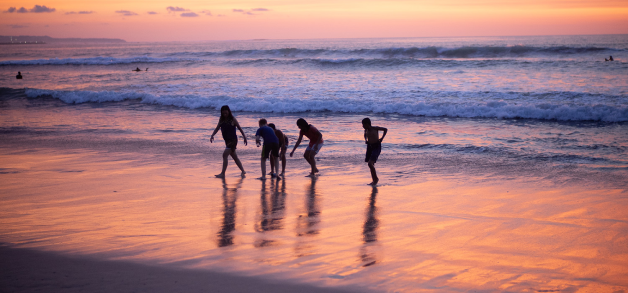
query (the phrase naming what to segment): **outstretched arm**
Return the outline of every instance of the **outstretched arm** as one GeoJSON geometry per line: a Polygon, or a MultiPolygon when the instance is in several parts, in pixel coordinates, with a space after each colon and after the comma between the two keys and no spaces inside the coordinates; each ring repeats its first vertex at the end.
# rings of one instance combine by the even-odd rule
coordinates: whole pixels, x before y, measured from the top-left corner
{"type": "Polygon", "coordinates": [[[241,133],[243,138],[244,145],[246,146],[247,144],[247,139],[245,134],[243,130],[235,118],[234,117],[234,122],[237,128],[241,133]]]}
{"type": "Polygon", "coordinates": [[[290,157],[294,156],[293,155],[293,154],[297,148],[300,144],[302,140],[303,135],[301,134],[300,134],[298,139],[293,148],[292,152],[290,153],[290,157]]]}
{"type": "Polygon", "coordinates": [[[214,137],[215,135],[218,131],[220,127],[220,122],[219,122],[213,132],[210,138],[210,143],[213,143],[214,137]]]}

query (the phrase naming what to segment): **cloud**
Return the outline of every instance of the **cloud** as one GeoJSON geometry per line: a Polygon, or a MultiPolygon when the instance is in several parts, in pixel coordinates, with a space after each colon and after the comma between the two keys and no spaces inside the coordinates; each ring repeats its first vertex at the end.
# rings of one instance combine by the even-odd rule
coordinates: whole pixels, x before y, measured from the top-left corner
{"type": "Polygon", "coordinates": [[[115,13],[118,13],[123,15],[124,16],[135,16],[139,14],[136,13],[131,11],[125,10],[117,10],[119,11],[115,11],[115,13]]]}
{"type": "Polygon", "coordinates": [[[159,13],[156,12],[151,11],[147,12],[149,15],[154,15],[159,13]]]}
{"type": "Polygon", "coordinates": [[[199,15],[193,12],[185,12],[187,13],[183,13],[179,16],[184,17],[198,17],[199,15]]]}
{"type": "Polygon", "coordinates": [[[29,11],[23,7],[22,7],[15,12],[20,13],[26,13],[29,11]]]}
{"type": "Polygon", "coordinates": [[[27,25],[6,25],[9,27],[13,29],[17,29],[30,27],[27,25]]]}
{"type": "Polygon", "coordinates": [[[48,13],[56,11],[56,9],[54,8],[49,8],[44,5],[43,6],[37,5],[35,5],[31,10],[30,8],[30,12],[35,13],[48,13]]]}
{"type": "Polygon", "coordinates": [[[253,11],[257,12],[261,12],[270,11],[269,9],[265,8],[254,8],[249,11],[241,9],[232,9],[232,12],[245,14],[246,15],[256,15],[253,11]]]}
{"type": "Polygon", "coordinates": [[[17,10],[16,7],[11,7],[7,10],[3,12],[6,13],[12,13],[16,11],[17,10]]]}
{"type": "Polygon", "coordinates": [[[189,9],[185,9],[185,8],[169,6],[165,9],[170,13],[171,12],[180,12],[189,11],[189,9]]]}
{"type": "Polygon", "coordinates": [[[77,12],[72,11],[64,13],[67,15],[76,14],[92,14],[96,12],[92,11],[81,11],[77,12]]]}
{"type": "Polygon", "coordinates": [[[213,16],[211,12],[212,11],[205,10],[200,12],[208,16],[213,16]]]}

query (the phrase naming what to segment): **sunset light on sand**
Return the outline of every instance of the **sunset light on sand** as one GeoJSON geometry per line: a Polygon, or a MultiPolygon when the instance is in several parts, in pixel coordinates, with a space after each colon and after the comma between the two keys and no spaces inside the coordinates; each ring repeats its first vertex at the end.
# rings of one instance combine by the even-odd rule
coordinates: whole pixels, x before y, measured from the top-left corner
{"type": "Polygon", "coordinates": [[[583,1],[551,0],[544,1],[498,0],[469,1],[459,0],[431,1],[405,1],[401,0],[385,1],[330,0],[318,1],[133,1],[69,1],[29,2],[8,0],[1,3],[0,35],[47,35],[55,37],[120,38],[130,41],[179,41],[257,39],[263,38],[278,39],[408,37],[479,36],[606,34],[620,34],[628,32],[628,2],[617,0],[583,1]]]}
{"type": "Polygon", "coordinates": [[[628,293],[628,0],[389,0],[98,1],[50,0],[39,2],[0,0],[0,293],[148,292],[365,293],[535,292],[628,293]]]}

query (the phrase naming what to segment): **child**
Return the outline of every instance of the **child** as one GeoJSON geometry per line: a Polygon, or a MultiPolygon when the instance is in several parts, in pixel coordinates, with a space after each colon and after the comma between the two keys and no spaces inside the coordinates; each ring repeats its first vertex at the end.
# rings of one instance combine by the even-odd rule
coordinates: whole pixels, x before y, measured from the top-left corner
{"type": "MultiPolygon", "coordinates": [[[[282,131],[278,130],[273,123],[271,123],[267,125],[272,128],[275,132],[275,135],[278,137],[280,149],[279,159],[281,160],[282,164],[282,171],[280,175],[278,176],[284,177],[286,164],[286,155],[288,143],[288,138],[284,135],[282,131]]],[[[271,170],[275,170],[273,166],[276,166],[276,171],[274,173],[279,174],[279,166],[274,164],[273,156],[271,156],[271,170]]]]}
{"type": "Polygon", "coordinates": [[[236,128],[239,129],[243,137],[244,145],[247,146],[247,139],[242,129],[227,105],[221,106],[221,115],[218,124],[212,134],[210,139],[210,143],[213,143],[214,137],[219,128],[221,130],[224,141],[225,141],[226,147],[223,153],[223,161],[222,172],[214,176],[220,178],[224,178],[228,163],[228,157],[230,154],[234,161],[241,171],[241,176],[244,177],[246,173],[236,153],[236,148],[238,141],[236,132],[236,128]]]}
{"type": "MultiPolygon", "coordinates": [[[[267,125],[267,119],[260,119],[259,124],[260,128],[256,131],[256,145],[259,147],[261,143],[260,141],[263,137],[263,145],[261,157],[261,166],[262,176],[257,179],[266,180],[266,168],[265,163],[270,153],[272,153],[275,166],[278,166],[279,150],[279,141],[276,135],[274,130],[267,125]]],[[[270,174],[272,178],[278,177],[277,176],[272,169],[270,174]]]]}
{"type": "Polygon", "coordinates": [[[369,162],[368,163],[373,181],[368,184],[374,186],[378,183],[379,179],[378,179],[374,165],[376,162],[381,152],[381,143],[386,135],[387,133],[387,128],[375,126],[371,126],[371,120],[368,118],[364,118],[362,121],[363,128],[365,129],[364,134],[365,143],[367,144],[367,148],[365,162],[369,162]],[[384,131],[380,140],[379,136],[379,131],[384,131]]]}
{"type": "Polygon", "coordinates": [[[311,173],[307,176],[314,177],[319,171],[316,167],[315,155],[318,153],[324,142],[322,135],[313,125],[309,124],[303,118],[297,119],[297,125],[300,130],[299,137],[290,155],[291,158],[297,147],[299,146],[304,135],[310,139],[309,144],[304,154],[304,157],[311,166],[311,173]]]}

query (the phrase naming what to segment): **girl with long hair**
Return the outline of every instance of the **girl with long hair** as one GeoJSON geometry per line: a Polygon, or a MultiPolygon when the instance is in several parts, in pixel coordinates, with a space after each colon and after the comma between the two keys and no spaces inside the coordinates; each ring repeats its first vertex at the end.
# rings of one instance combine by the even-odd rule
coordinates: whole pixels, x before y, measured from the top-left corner
{"type": "Polygon", "coordinates": [[[234,161],[241,171],[241,176],[244,177],[246,173],[236,153],[236,147],[238,142],[236,128],[241,132],[245,147],[247,144],[247,140],[245,134],[237,121],[233,115],[230,109],[227,105],[221,106],[221,115],[219,121],[210,138],[210,143],[213,143],[214,137],[218,130],[220,128],[226,147],[223,153],[223,161],[222,172],[214,176],[220,178],[224,178],[228,163],[228,156],[232,157],[234,161]]]}

